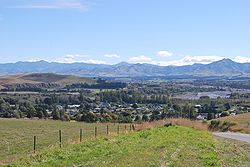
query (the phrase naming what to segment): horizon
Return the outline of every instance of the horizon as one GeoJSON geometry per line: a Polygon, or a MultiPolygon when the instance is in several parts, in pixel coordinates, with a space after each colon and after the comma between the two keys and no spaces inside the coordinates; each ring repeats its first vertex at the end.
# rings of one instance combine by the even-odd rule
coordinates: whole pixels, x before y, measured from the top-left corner
{"type": "Polygon", "coordinates": [[[44,60],[28,61],[21,61],[5,63],[0,63],[1,64],[8,64],[25,63],[37,63],[41,62],[52,63],[67,64],[71,64],[80,63],[84,64],[101,65],[109,65],[111,66],[125,63],[131,65],[141,64],[145,64],[159,66],[165,67],[170,66],[177,66],[175,67],[181,66],[185,66],[198,64],[203,65],[209,64],[217,62],[229,60],[234,62],[237,63],[243,64],[244,63],[250,63],[250,62],[238,62],[233,60],[229,58],[222,58],[222,59],[215,61],[214,61],[207,63],[196,63],[185,65],[161,65],[146,63],[131,63],[126,61],[122,61],[114,64],[98,64],[82,62],[65,62],[49,61],[44,60]]]}
{"type": "Polygon", "coordinates": [[[50,62],[72,63],[79,62],[98,64],[116,64],[123,61],[131,63],[144,63],[164,66],[173,65],[189,65],[197,63],[206,64],[226,58],[229,58],[239,63],[250,62],[250,52],[248,45],[250,42],[250,24],[248,21],[250,17],[250,12],[248,9],[250,2],[246,0],[234,1],[223,0],[219,2],[215,0],[205,2],[201,2],[197,0],[191,0],[187,2],[174,1],[149,1],[141,3],[141,1],[136,2],[132,1],[119,2],[112,0],[107,1],[93,0],[72,0],[68,1],[64,0],[47,0],[41,1],[29,0],[19,0],[7,1],[5,0],[0,2],[0,31],[1,39],[0,44],[2,48],[0,52],[1,63],[11,63],[19,61],[31,61],[44,60],[50,62]]]}

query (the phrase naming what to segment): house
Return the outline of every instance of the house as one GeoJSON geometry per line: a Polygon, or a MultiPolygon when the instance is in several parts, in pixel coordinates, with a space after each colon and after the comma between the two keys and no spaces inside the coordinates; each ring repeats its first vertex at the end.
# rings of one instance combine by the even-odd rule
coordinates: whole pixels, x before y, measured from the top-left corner
{"type": "Polygon", "coordinates": [[[59,110],[63,110],[63,106],[59,105],[58,105],[55,107],[59,110]]]}
{"type": "Polygon", "coordinates": [[[79,109],[80,105],[68,105],[66,110],[66,114],[71,115],[75,115],[79,113],[79,109]]]}
{"type": "Polygon", "coordinates": [[[109,103],[102,102],[99,104],[99,108],[107,108],[111,106],[109,103]]]}

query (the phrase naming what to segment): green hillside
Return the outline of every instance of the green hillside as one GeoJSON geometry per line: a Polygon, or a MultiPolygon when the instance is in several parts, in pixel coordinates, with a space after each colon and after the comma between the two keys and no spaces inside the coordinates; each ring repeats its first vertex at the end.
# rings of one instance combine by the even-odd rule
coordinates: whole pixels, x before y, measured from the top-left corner
{"type": "Polygon", "coordinates": [[[57,87],[63,85],[68,85],[76,83],[80,83],[95,84],[97,79],[85,77],[81,77],[70,75],[62,75],[51,73],[35,73],[33,74],[21,75],[1,76],[0,79],[0,90],[6,88],[6,84],[7,85],[9,85],[7,87],[11,87],[11,85],[15,87],[41,87],[45,86],[49,87],[52,86],[57,87]]]}
{"type": "Polygon", "coordinates": [[[20,77],[20,79],[22,79],[27,82],[32,81],[34,82],[49,83],[68,84],[73,83],[95,83],[96,81],[95,79],[91,78],[79,77],[71,75],[60,75],[52,73],[34,73],[36,74],[31,74],[25,75],[20,77]]]}
{"type": "Polygon", "coordinates": [[[89,140],[82,143],[69,146],[65,148],[52,148],[45,150],[39,154],[25,158],[9,166],[41,166],[45,167],[54,166],[60,166],[103,167],[113,167],[117,166],[122,167],[153,167],[176,166],[185,167],[220,166],[248,166],[250,158],[249,152],[242,147],[240,148],[235,144],[220,142],[204,131],[200,131],[185,127],[174,126],[170,127],[166,127],[151,129],[110,138],[101,138],[89,140]]]}

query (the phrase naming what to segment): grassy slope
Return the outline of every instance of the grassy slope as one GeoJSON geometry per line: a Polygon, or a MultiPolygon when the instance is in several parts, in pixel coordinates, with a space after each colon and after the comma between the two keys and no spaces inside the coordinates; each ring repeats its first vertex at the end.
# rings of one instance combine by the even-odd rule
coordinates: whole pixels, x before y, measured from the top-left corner
{"type": "Polygon", "coordinates": [[[224,155],[223,151],[232,152],[231,143],[226,149],[220,144],[210,135],[206,132],[200,131],[185,127],[173,126],[175,127],[165,127],[142,131],[135,133],[107,139],[103,138],[100,138],[96,140],[91,140],[62,149],[54,148],[45,151],[40,154],[26,158],[9,166],[77,166],[96,167],[100,166],[107,167],[117,166],[122,167],[128,166],[135,167],[178,166],[188,167],[189,166],[195,167],[208,166],[220,166],[223,164],[229,166],[243,165],[249,161],[250,155],[245,155],[247,158],[239,160],[238,155],[230,155],[234,161],[232,162],[227,159],[224,155]],[[219,147],[220,152],[216,151],[219,147]]]}
{"type": "Polygon", "coordinates": [[[220,118],[219,119],[219,120],[226,121],[231,121],[236,122],[239,124],[231,128],[233,132],[234,131],[239,131],[247,133],[250,133],[250,113],[243,113],[245,114],[240,114],[235,116],[231,116],[220,118]]]}
{"type": "Polygon", "coordinates": [[[20,78],[25,80],[28,81],[42,82],[47,83],[55,83],[62,84],[79,83],[95,83],[96,81],[95,79],[91,78],[79,77],[71,75],[61,75],[50,73],[43,73],[39,74],[39,73],[37,74],[31,74],[20,77],[20,78]]]}
{"type": "Polygon", "coordinates": [[[216,143],[217,152],[221,160],[221,164],[224,166],[229,167],[249,167],[250,165],[250,145],[247,143],[235,140],[230,139],[226,139],[218,137],[215,137],[216,143]]]}
{"type": "MultiPolygon", "coordinates": [[[[77,122],[72,123],[68,122],[57,121],[47,120],[30,120],[18,119],[20,120],[14,119],[0,119],[0,162],[4,160],[4,161],[14,159],[27,154],[32,151],[33,147],[33,136],[36,135],[37,137],[37,148],[39,152],[41,149],[49,146],[58,144],[58,130],[62,130],[62,134],[63,144],[79,141],[79,130],[83,129],[83,139],[94,137],[94,127],[97,126],[98,128],[98,135],[105,135],[106,131],[106,124],[88,124],[77,122]]],[[[110,123],[110,131],[114,133],[116,132],[117,127],[110,123]]],[[[121,132],[124,131],[124,125],[121,125],[121,132]]]]}
{"type": "Polygon", "coordinates": [[[96,83],[96,80],[92,78],[83,77],[79,77],[71,75],[61,75],[50,73],[35,73],[37,74],[20,75],[16,75],[0,77],[0,85],[9,84],[13,84],[20,83],[18,84],[28,83],[32,84],[41,83],[52,83],[63,84],[82,83],[86,83],[91,84],[96,83]]]}

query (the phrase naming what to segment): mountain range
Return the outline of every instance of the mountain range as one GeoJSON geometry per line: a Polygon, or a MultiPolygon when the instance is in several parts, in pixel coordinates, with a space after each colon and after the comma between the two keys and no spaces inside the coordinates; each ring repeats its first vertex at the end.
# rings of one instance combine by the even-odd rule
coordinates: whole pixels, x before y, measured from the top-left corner
{"type": "Polygon", "coordinates": [[[0,75],[22,74],[31,73],[46,73],[69,74],[81,76],[96,77],[156,77],[179,76],[190,76],[201,77],[214,76],[223,77],[221,76],[230,77],[250,77],[250,63],[239,63],[235,62],[230,59],[224,59],[219,61],[213,62],[209,64],[197,64],[181,66],[160,66],[149,64],[130,64],[126,62],[122,62],[114,65],[98,64],[76,63],[67,64],[67,63],[48,62],[44,61],[30,62],[21,62],[0,64],[0,75]]]}

